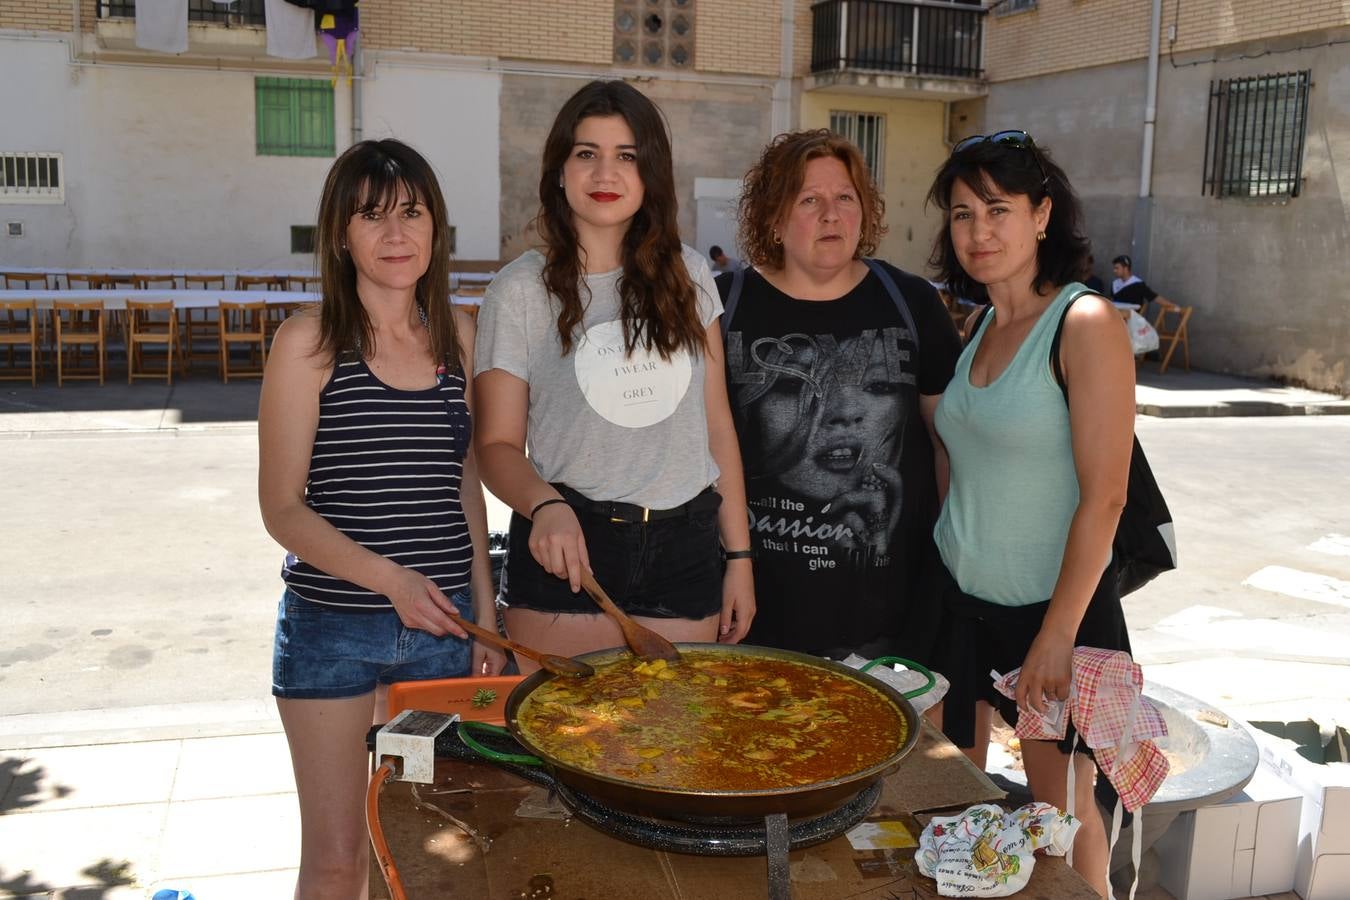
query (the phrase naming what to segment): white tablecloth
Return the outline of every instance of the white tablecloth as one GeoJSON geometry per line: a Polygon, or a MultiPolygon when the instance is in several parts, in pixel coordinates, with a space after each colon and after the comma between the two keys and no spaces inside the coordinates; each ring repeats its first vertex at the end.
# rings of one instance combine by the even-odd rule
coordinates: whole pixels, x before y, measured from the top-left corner
{"type": "MultiPolygon", "coordinates": [[[[106,310],[125,310],[127,300],[157,302],[172,301],[177,309],[217,308],[221,301],[242,303],[263,302],[270,304],[297,303],[317,303],[320,298],[319,292],[275,291],[242,291],[151,289],[144,290],[0,290],[0,300],[20,300],[35,299],[39,309],[51,309],[55,301],[82,301],[101,300],[106,310]]],[[[463,305],[477,305],[482,297],[463,297],[452,295],[450,301],[463,305]]]]}

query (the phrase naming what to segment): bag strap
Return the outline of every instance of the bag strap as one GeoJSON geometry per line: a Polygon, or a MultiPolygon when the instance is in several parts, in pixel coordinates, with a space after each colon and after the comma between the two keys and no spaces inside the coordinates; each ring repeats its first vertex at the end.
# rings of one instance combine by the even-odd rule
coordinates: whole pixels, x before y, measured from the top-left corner
{"type": "Polygon", "coordinates": [[[719,320],[724,344],[730,329],[730,323],[744,286],[746,266],[743,264],[738,266],[734,272],[728,295],[723,305],[725,310],[719,320]]]}
{"type": "Polygon", "coordinates": [[[1074,302],[1085,295],[1096,293],[1090,289],[1085,288],[1069,298],[1061,315],[1052,340],[1050,352],[1050,362],[1055,379],[1061,390],[1067,405],[1068,399],[1067,385],[1064,379],[1060,359],[1060,347],[1062,340],[1062,333],[1068,313],[1074,302]]]}
{"type": "MultiPolygon", "coordinates": [[[[905,298],[897,284],[881,263],[871,258],[863,258],[864,262],[872,273],[876,275],[899,312],[910,334],[912,340],[917,350],[919,343],[919,334],[905,298]]],[[[735,270],[727,297],[723,304],[724,309],[719,321],[724,342],[730,329],[730,324],[744,287],[746,266],[742,265],[735,270]]]]}
{"type": "Polygon", "coordinates": [[[864,262],[872,272],[876,275],[899,312],[911,336],[912,341],[917,349],[919,345],[919,335],[907,303],[900,289],[884,266],[878,260],[871,258],[863,258],[864,262]]]}

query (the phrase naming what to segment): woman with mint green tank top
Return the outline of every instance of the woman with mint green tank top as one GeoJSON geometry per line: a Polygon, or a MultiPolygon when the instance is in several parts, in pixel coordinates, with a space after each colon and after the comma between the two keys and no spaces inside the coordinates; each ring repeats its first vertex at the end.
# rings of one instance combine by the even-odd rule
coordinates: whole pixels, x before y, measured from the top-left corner
{"type": "Polygon", "coordinates": [[[963,591],[1004,606],[1023,606],[1050,598],[1060,571],[1069,525],[1080,497],[1076,480],[1065,476],[1074,469],[1067,405],[1048,365],[1050,346],[1058,321],[1069,300],[1088,290],[1076,282],[1063,287],[1036,322],[1005,370],[986,386],[976,387],[970,380],[971,361],[978,352],[982,336],[996,322],[996,308],[985,317],[960,360],[935,417],[937,428],[963,477],[951,486],[934,535],[943,561],[963,591]],[[1015,478],[1008,470],[1014,453],[1032,464],[1017,465],[1015,478]],[[1025,523],[1037,523],[1036,531],[1024,530],[1025,523]]]}
{"type": "MultiPolygon", "coordinates": [[[[984,765],[994,710],[1015,727],[1021,708],[1045,712],[1048,705],[1069,698],[1075,645],[1129,651],[1129,639],[1111,565],[1111,544],[1126,494],[1134,415],[1133,364],[1127,333],[1115,308],[1079,283],[1090,251],[1075,195],[1064,173],[1025,132],[1007,131],[960,141],[938,173],[928,198],[946,214],[930,259],[955,295],[987,299],[991,306],[977,323],[936,412],[935,425],[950,460],[950,485],[934,534],[943,561],[933,590],[943,618],[933,661],[951,683],[940,714],[944,731],[978,765],[984,765]],[[990,673],[1021,668],[1014,703],[994,690],[990,673]],[[1051,351],[1058,330],[1063,391],[1051,366],[1051,351]]],[[[1094,808],[1092,751],[1075,743],[1072,722],[1064,741],[1023,740],[1021,748],[1032,797],[1067,809],[1069,765],[1075,766],[1074,809],[1094,808]]],[[[1073,867],[1107,897],[1107,839],[1100,816],[1085,815],[1074,841],[1073,867]]]]}

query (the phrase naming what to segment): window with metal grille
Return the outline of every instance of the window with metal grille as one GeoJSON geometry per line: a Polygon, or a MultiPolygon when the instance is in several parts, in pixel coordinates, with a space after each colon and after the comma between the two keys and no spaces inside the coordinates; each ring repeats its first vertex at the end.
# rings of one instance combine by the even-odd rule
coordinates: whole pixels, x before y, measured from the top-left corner
{"type": "Polygon", "coordinates": [[[335,156],[334,96],[332,84],[328,80],[257,77],[255,82],[256,134],[256,154],[264,155],[330,157],[335,156]]]}
{"type": "Polygon", "coordinates": [[[1209,100],[1202,193],[1220,197],[1243,197],[1298,196],[1301,188],[1301,166],[1305,141],[1310,71],[1212,81],[1209,100]]]}
{"type": "Polygon", "coordinates": [[[830,130],[846,138],[856,145],[861,151],[878,189],[883,189],[883,182],[885,147],[885,116],[881,114],[839,111],[830,111],[830,130]]]}
{"type": "Polygon", "coordinates": [[[0,203],[64,203],[63,155],[58,153],[14,153],[0,152],[0,203]]]}
{"type": "Polygon", "coordinates": [[[997,15],[1004,15],[1019,12],[1033,10],[1037,7],[1037,0],[1002,0],[1002,2],[996,2],[989,8],[997,15]]]}
{"type": "MultiPolygon", "coordinates": [[[[188,21],[199,22],[208,22],[227,25],[265,25],[265,0],[235,0],[231,3],[224,4],[209,0],[188,0],[188,21]]],[[[97,0],[97,18],[133,18],[135,14],[135,0],[97,0]]]]}

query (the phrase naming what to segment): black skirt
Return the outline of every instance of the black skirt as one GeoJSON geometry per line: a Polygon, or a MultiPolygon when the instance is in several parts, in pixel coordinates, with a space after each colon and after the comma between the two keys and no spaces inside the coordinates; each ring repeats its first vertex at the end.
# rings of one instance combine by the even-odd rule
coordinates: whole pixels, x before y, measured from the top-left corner
{"type": "MultiPolygon", "coordinates": [[[[943,732],[960,748],[973,748],[975,704],[982,699],[995,707],[1009,725],[1015,727],[1019,716],[1016,703],[995,690],[991,670],[1003,674],[1020,667],[1039,631],[1050,601],[1023,606],[1002,606],[962,592],[945,565],[938,566],[937,599],[943,612],[933,653],[935,667],[947,677],[951,685],[943,703],[943,732]]],[[[1130,644],[1113,566],[1108,566],[1086,609],[1074,645],[1130,652],[1130,644]]],[[[1074,731],[1071,723],[1065,739],[1058,744],[1065,753],[1070,752],[1074,731]]],[[[1079,743],[1080,752],[1091,753],[1084,743],[1079,743]]]]}

